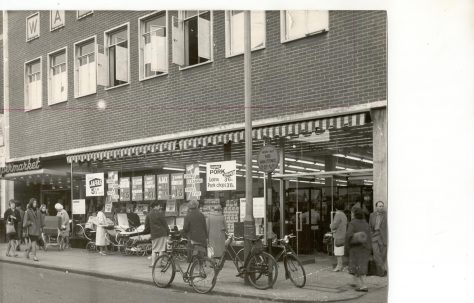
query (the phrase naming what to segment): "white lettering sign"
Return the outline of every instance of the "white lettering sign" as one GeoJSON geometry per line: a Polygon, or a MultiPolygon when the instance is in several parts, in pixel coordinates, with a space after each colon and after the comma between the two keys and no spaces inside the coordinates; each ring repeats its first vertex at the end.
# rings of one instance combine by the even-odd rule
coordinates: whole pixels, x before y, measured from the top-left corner
{"type": "Polygon", "coordinates": [[[87,197],[94,196],[104,196],[104,173],[95,173],[93,174],[86,174],[86,195],[87,197]]]}
{"type": "Polygon", "coordinates": [[[52,31],[59,28],[64,26],[65,24],[65,11],[61,10],[52,10],[50,13],[50,30],[52,31]]]}
{"type": "Polygon", "coordinates": [[[39,12],[28,17],[26,21],[26,33],[27,39],[28,41],[36,38],[40,36],[40,23],[39,12]]]}

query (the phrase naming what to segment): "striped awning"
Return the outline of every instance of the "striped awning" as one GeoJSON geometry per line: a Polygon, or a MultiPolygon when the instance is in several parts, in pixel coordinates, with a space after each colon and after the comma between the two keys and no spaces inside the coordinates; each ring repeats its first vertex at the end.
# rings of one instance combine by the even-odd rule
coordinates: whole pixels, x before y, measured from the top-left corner
{"type": "MultiPolygon", "coordinates": [[[[245,141],[245,130],[239,130],[230,132],[207,135],[189,138],[178,139],[169,141],[129,147],[71,155],[67,157],[67,162],[72,163],[94,161],[108,159],[119,159],[133,156],[166,151],[182,150],[221,144],[231,142],[236,143],[245,141]]],[[[366,122],[366,113],[360,113],[348,115],[326,118],[261,127],[257,127],[252,130],[252,135],[253,139],[261,140],[265,138],[292,137],[303,135],[309,135],[314,132],[364,125],[366,122]]]]}

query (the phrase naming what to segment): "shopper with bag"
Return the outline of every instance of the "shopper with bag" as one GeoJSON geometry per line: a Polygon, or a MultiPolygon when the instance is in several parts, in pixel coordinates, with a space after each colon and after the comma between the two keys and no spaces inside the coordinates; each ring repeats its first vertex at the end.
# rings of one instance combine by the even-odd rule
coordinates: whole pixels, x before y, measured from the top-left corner
{"type": "Polygon", "coordinates": [[[38,261],[36,254],[37,247],[37,243],[41,236],[42,228],[44,227],[44,223],[43,216],[40,211],[38,205],[38,201],[34,198],[30,198],[28,205],[28,210],[26,211],[24,216],[23,227],[26,231],[26,235],[28,236],[29,242],[25,253],[25,257],[28,258],[30,257],[30,253],[32,253],[34,261],[38,261]]]}
{"type": "Polygon", "coordinates": [[[198,254],[203,255],[207,255],[208,234],[205,216],[202,213],[198,208],[200,202],[193,200],[188,203],[189,210],[184,220],[183,230],[183,234],[189,238],[191,243],[194,247],[192,253],[194,255],[198,254]]]}
{"type": "Polygon", "coordinates": [[[349,249],[345,252],[349,257],[349,273],[354,277],[354,282],[351,286],[356,287],[356,291],[367,292],[368,288],[365,282],[365,276],[367,275],[369,259],[371,252],[371,244],[370,229],[368,224],[364,217],[364,211],[360,208],[354,208],[352,211],[352,219],[348,226],[346,234],[345,246],[349,249]]]}
{"type": "Polygon", "coordinates": [[[225,248],[225,242],[226,224],[224,215],[222,213],[222,208],[220,205],[216,205],[213,210],[210,214],[207,220],[207,226],[209,238],[209,248],[210,255],[208,252],[208,257],[220,258],[224,254],[225,248]]]}
{"type": "Polygon", "coordinates": [[[17,257],[16,250],[17,243],[18,237],[18,227],[21,217],[19,211],[15,209],[16,205],[15,200],[10,200],[9,203],[10,208],[6,210],[4,214],[4,218],[6,221],[6,239],[8,242],[6,253],[6,256],[9,257],[13,256],[17,257]],[[13,252],[10,255],[10,249],[13,252]]]}
{"type": "Polygon", "coordinates": [[[334,244],[334,254],[337,260],[337,264],[333,271],[337,272],[342,271],[343,267],[344,245],[346,233],[347,223],[347,217],[343,211],[345,206],[343,201],[337,201],[336,206],[336,212],[333,219],[332,223],[330,225],[331,230],[333,234],[334,244]]]}

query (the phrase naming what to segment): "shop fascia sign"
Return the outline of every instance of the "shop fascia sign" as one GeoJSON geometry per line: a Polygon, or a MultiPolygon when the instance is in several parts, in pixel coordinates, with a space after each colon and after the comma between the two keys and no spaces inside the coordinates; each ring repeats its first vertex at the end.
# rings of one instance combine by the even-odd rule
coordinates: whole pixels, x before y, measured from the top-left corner
{"type": "Polygon", "coordinates": [[[41,159],[38,158],[34,159],[30,159],[27,161],[15,163],[10,163],[5,165],[7,166],[4,167],[0,167],[0,173],[2,176],[6,174],[13,173],[23,172],[40,169],[40,160],[41,159]]]}

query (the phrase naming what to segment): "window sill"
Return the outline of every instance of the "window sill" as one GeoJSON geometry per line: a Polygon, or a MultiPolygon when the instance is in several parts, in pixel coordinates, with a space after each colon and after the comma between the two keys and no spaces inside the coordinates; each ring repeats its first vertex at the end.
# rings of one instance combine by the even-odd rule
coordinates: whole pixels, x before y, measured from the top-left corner
{"type": "Polygon", "coordinates": [[[24,112],[31,112],[32,111],[41,109],[43,107],[39,107],[35,108],[27,109],[25,107],[24,112]]]}
{"type": "Polygon", "coordinates": [[[122,87],[126,86],[130,84],[130,82],[129,82],[115,86],[111,87],[105,87],[104,90],[109,91],[107,90],[111,90],[113,89],[122,87]]]}
{"type": "Polygon", "coordinates": [[[75,95],[74,97],[75,99],[83,97],[92,95],[97,94],[97,90],[94,92],[82,95],[75,95]]]}
{"type": "Polygon", "coordinates": [[[181,71],[189,69],[196,67],[202,66],[204,65],[213,63],[213,60],[210,60],[202,63],[196,64],[190,66],[182,67],[180,65],[179,70],[181,71]]]}
{"type": "Polygon", "coordinates": [[[303,36],[298,37],[284,40],[281,40],[281,43],[286,43],[302,39],[312,36],[328,32],[327,28],[326,30],[319,31],[311,33],[306,34],[303,36]]]}
{"type": "Polygon", "coordinates": [[[144,78],[140,78],[139,81],[144,81],[160,77],[167,76],[168,74],[169,73],[165,73],[157,75],[156,75],[144,78]]]}
{"type": "MultiPolygon", "coordinates": [[[[243,53],[238,53],[234,54],[226,55],[226,58],[230,58],[242,55],[245,53],[241,52],[243,53]]],[[[259,47],[251,50],[251,52],[262,50],[266,48],[265,44],[264,46],[259,47]]]]}
{"type": "Polygon", "coordinates": [[[62,103],[67,102],[67,99],[63,100],[57,101],[49,101],[48,99],[48,106],[50,106],[62,103]]]}

